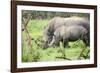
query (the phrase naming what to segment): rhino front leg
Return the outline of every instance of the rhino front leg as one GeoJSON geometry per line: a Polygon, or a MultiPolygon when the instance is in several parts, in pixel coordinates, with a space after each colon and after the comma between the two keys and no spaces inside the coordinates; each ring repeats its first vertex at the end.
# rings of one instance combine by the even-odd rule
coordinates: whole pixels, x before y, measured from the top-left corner
{"type": "Polygon", "coordinates": [[[50,44],[49,43],[49,47],[54,47],[56,46],[54,45],[59,46],[59,41],[54,35],[53,38],[50,44]]]}
{"type": "Polygon", "coordinates": [[[63,41],[63,46],[64,48],[68,48],[69,47],[68,44],[68,40],[63,39],[62,43],[63,41]]]}
{"type": "Polygon", "coordinates": [[[43,47],[41,48],[45,49],[49,47],[48,44],[47,40],[46,42],[43,43],[43,47]]]}

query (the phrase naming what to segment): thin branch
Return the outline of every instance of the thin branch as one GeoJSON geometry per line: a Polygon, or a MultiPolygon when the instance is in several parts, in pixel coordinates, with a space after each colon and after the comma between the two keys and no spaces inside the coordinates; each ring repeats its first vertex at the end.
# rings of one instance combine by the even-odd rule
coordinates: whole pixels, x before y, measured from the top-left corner
{"type": "Polygon", "coordinates": [[[78,58],[76,59],[81,59],[79,58],[83,56],[83,52],[84,52],[86,48],[82,49],[82,50],[78,58]]]}
{"type": "Polygon", "coordinates": [[[66,59],[67,60],[71,60],[71,59],[63,57],[55,57],[57,58],[66,59]]]}

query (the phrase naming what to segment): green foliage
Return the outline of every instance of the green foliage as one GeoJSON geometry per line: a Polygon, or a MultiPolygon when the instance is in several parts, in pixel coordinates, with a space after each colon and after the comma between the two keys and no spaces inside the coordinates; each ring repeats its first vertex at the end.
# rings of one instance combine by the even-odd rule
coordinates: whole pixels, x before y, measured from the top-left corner
{"type": "Polygon", "coordinates": [[[30,16],[31,14],[31,19],[50,19],[56,16],[65,17],[76,16],[85,17],[89,19],[89,16],[91,16],[87,13],[77,13],[73,12],[75,13],[71,12],[61,12],[47,11],[41,11],[27,10],[22,10],[22,17],[27,18],[29,14],[30,16]]]}
{"type": "Polygon", "coordinates": [[[85,46],[85,45],[82,40],[79,40],[72,43],[71,41],[69,44],[71,48],[78,48],[76,47],[84,48],[85,46]]]}
{"type": "MultiPolygon", "coordinates": [[[[39,42],[38,43],[42,44],[40,43],[42,42],[38,40],[42,40],[43,32],[45,24],[46,26],[49,20],[41,20],[33,19],[35,20],[30,20],[29,24],[28,22],[27,30],[28,30],[31,37],[32,38],[33,38],[35,39],[30,41],[32,41],[32,45],[30,48],[30,45],[28,45],[26,37],[26,34],[24,30],[22,33],[22,62],[31,62],[46,61],[51,61],[66,60],[77,60],[77,59],[79,56],[83,48],[86,48],[85,52],[84,50],[84,55],[86,55],[87,51],[88,49],[89,51],[89,47],[85,47],[84,42],[83,44],[82,40],[79,40],[75,42],[69,42],[69,46],[71,47],[67,48],[63,48],[62,45],[62,44],[61,42],[60,47],[53,48],[51,47],[52,48],[43,49],[39,46],[37,44],[35,41],[35,40],[39,42]]],[[[90,57],[88,56],[89,57],[85,59],[87,59],[90,57]]],[[[83,57],[82,59],[84,59],[83,57]]]]}

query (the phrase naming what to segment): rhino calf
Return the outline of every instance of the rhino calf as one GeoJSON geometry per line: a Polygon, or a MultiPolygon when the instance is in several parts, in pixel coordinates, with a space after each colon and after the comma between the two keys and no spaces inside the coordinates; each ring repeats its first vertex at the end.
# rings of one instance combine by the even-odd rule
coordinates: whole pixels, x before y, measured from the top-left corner
{"type": "Polygon", "coordinates": [[[52,46],[56,45],[54,44],[59,44],[61,40],[63,42],[63,46],[64,48],[68,47],[68,42],[71,41],[77,41],[79,39],[83,40],[83,41],[86,45],[87,46],[89,42],[88,39],[88,35],[87,37],[88,33],[88,32],[84,27],[80,26],[71,26],[67,28],[64,26],[60,27],[54,32],[54,34],[53,38],[50,44],[49,43],[49,47],[52,46]]]}

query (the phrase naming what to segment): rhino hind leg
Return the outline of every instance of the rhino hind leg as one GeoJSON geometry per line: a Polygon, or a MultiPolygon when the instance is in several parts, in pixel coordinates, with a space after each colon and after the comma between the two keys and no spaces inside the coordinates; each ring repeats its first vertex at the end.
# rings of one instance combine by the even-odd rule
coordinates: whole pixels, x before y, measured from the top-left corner
{"type": "Polygon", "coordinates": [[[90,44],[88,39],[87,38],[83,38],[83,42],[84,42],[86,46],[90,46],[88,45],[90,44]]]}
{"type": "Polygon", "coordinates": [[[88,35],[88,44],[86,45],[90,46],[90,35],[88,35]]]}
{"type": "Polygon", "coordinates": [[[45,49],[47,49],[49,47],[46,41],[45,44],[44,42],[42,48],[45,49]]]}

